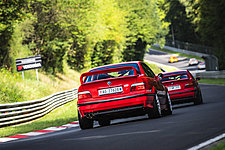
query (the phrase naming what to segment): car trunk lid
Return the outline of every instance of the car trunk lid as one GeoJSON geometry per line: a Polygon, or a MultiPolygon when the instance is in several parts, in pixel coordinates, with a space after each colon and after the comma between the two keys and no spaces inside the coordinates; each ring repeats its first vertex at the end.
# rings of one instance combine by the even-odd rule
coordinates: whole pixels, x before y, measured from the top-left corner
{"type": "Polygon", "coordinates": [[[131,66],[125,66],[127,67],[122,67],[109,69],[101,70],[97,71],[89,72],[82,74],[81,79],[81,90],[83,91],[87,91],[91,92],[92,98],[106,98],[106,97],[115,95],[119,96],[130,92],[130,89],[131,85],[137,82],[137,73],[135,68],[131,66]]]}

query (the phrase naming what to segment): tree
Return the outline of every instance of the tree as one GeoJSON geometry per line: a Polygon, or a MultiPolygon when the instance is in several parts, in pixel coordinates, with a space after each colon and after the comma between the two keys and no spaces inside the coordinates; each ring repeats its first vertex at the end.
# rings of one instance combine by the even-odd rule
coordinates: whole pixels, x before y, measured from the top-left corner
{"type": "Polygon", "coordinates": [[[5,65],[9,67],[10,67],[11,61],[15,61],[13,60],[11,60],[9,54],[9,47],[10,47],[9,43],[12,37],[12,36],[14,29],[14,25],[19,21],[21,21],[24,15],[24,9],[27,3],[27,0],[1,0],[0,3],[0,65],[5,65]]]}
{"type": "Polygon", "coordinates": [[[44,70],[53,74],[56,74],[56,72],[63,72],[63,66],[64,62],[63,61],[67,52],[69,46],[67,40],[68,31],[64,28],[63,27],[59,10],[60,6],[61,3],[56,0],[48,1],[50,0],[36,0],[31,2],[30,3],[30,8],[29,10],[32,15],[33,19],[34,33],[29,37],[25,40],[27,44],[34,44],[32,47],[31,51],[35,54],[41,54],[42,58],[42,62],[43,68],[44,70]]]}
{"type": "Polygon", "coordinates": [[[195,26],[196,25],[192,24],[193,18],[188,15],[186,7],[183,3],[187,4],[186,1],[182,2],[180,1],[182,0],[166,0],[162,8],[163,9],[166,11],[166,18],[165,16],[166,21],[170,22],[171,23],[169,28],[170,30],[169,34],[167,35],[167,39],[172,39],[174,35],[175,40],[186,42],[194,43],[199,44],[200,42],[198,35],[195,31],[195,26]]]}
{"type": "Polygon", "coordinates": [[[124,61],[137,60],[143,60],[147,44],[153,44],[157,42],[164,41],[162,40],[167,33],[167,28],[169,24],[163,21],[164,18],[162,10],[160,13],[156,0],[148,1],[150,0],[139,0],[141,1],[132,0],[126,1],[128,0],[123,0],[119,2],[121,9],[127,10],[127,15],[126,17],[127,21],[127,25],[128,31],[126,39],[126,46],[123,53],[123,57],[124,61]]]}
{"type": "Polygon", "coordinates": [[[181,0],[181,1],[186,7],[186,11],[189,18],[191,18],[192,22],[193,23],[195,27],[195,31],[199,36],[199,38],[202,44],[209,46],[214,47],[214,54],[218,57],[219,61],[219,69],[225,69],[225,50],[224,52],[225,46],[225,28],[224,23],[225,25],[225,20],[223,19],[225,14],[224,7],[225,9],[225,1],[216,0],[186,0],[188,1],[181,0]]]}
{"type": "Polygon", "coordinates": [[[224,27],[225,21],[224,17],[225,15],[225,10],[224,12],[225,5],[225,1],[216,0],[205,0],[199,2],[199,17],[200,19],[198,23],[198,31],[200,32],[202,39],[202,40],[206,45],[213,46],[215,50],[215,54],[219,59],[219,69],[225,69],[225,43],[225,25],[224,27]]]}

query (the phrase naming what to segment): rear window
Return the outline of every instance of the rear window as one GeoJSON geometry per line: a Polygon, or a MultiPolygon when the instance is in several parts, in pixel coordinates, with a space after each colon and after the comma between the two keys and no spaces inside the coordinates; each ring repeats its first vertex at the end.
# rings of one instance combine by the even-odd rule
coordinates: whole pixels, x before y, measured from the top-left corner
{"type": "Polygon", "coordinates": [[[101,70],[114,68],[123,67],[130,66],[134,67],[137,71],[138,72],[140,73],[140,69],[137,63],[131,63],[129,64],[123,64],[117,65],[109,66],[98,68],[91,70],[90,71],[90,72],[95,71],[101,70]]]}
{"type": "MultiPolygon", "coordinates": [[[[132,69],[129,70],[117,71],[106,73],[100,74],[89,76],[87,76],[84,82],[85,83],[99,80],[112,78],[119,77],[134,75],[134,70],[132,69]]],[[[130,66],[134,67],[137,71],[138,74],[140,74],[140,70],[138,64],[134,64],[136,63],[132,64],[125,64],[110,66],[94,69],[89,72],[103,70],[107,69],[116,68],[128,66],[130,66]]]]}
{"type": "Polygon", "coordinates": [[[166,81],[175,80],[188,79],[188,75],[186,74],[182,74],[180,75],[166,76],[160,79],[160,81],[165,82],[166,81]]]}

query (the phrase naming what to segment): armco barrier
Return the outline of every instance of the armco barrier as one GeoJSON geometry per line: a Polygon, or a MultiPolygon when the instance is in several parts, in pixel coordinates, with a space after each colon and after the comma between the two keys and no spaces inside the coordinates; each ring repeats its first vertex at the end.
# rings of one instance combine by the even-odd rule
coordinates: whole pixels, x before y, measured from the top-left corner
{"type": "Polygon", "coordinates": [[[62,91],[40,99],[22,102],[11,103],[5,104],[0,104],[0,127],[1,127],[22,123],[27,122],[45,115],[54,109],[77,98],[77,89],[72,89],[70,90],[62,91]]]}
{"type": "Polygon", "coordinates": [[[225,79],[225,70],[221,71],[208,71],[196,73],[196,76],[198,76],[203,79],[225,79]]]}

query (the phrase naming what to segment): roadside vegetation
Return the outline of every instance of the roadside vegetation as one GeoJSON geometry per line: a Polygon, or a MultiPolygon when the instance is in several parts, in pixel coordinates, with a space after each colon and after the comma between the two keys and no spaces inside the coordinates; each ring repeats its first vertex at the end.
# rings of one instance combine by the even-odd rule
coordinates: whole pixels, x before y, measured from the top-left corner
{"type": "Polygon", "coordinates": [[[204,61],[204,59],[200,57],[190,55],[179,53],[165,49],[166,48],[160,48],[155,46],[151,46],[151,49],[153,49],[168,53],[175,54],[179,56],[181,56],[189,58],[196,58],[198,60],[204,61]]]}
{"type": "Polygon", "coordinates": [[[213,84],[220,85],[225,85],[225,79],[202,79],[197,82],[202,83],[213,84]]]}
{"type": "Polygon", "coordinates": [[[219,141],[217,145],[211,147],[209,150],[225,150],[225,140],[224,139],[220,141],[220,143],[219,141]]]}
{"type": "Polygon", "coordinates": [[[57,73],[55,76],[50,74],[46,74],[45,72],[39,72],[39,82],[38,84],[35,70],[32,70],[24,72],[25,77],[23,81],[22,74],[17,72],[13,73],[10,71],[4,68],[3,67],[0,71],[0,76],[1,80],[0,85],[0,104],[7,103],[19,102],[24,101],[38,99],[49,95],[58,92],[78,87],[79,83],[79,81],[80,73],[70,69],[69,68],[66,74],[57,73]]]}

